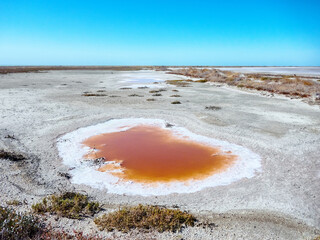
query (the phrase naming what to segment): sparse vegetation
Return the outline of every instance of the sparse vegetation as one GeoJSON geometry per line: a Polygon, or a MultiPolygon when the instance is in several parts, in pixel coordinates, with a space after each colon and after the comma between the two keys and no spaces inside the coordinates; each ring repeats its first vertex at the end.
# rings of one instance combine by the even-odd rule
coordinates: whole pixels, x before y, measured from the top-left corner
{"type": "Polygon", "coordinates": [[[161,207],[155,206],[146,206],[141,205],[134,207],[127,207],[123,208],[111,213],[102,215],[102,216],[95,219],[94,222],[103,230],[111,231],[116,230],[124,232],[127,232],[133,229],[156,230],[160,232],[166,231],[170,231],[175,232],[180,230],[184,227],[190,226],[194,226],[196,219],[192,214],[175,209],[169,209],[161,207]]]}
{"type": "Polygon", "coordinates": [[[18,206],[22,204],[20,201],[16,200],[12,200],[5,202],[8,204],[6,205],[18,206]]]}
{"type": "Polygon", "coordinates": [[[150,99],[146,99],[146,101],[156,101],[156,99],[152,98],[148,98],[150,99]]]}
{"type": "Polygon", "coordinates": [[[13,152],[9,152],[4,150],[0,150],[0,159],[7,159],[11,161],[20,161],[25,160],[25,157],[21,154],[20,154],[13,152]]]}
{"type": "Polygon", "coordinates": [[[152,96],[162,96],[162,94],[158,93],[154,93],[156,94],[152,94],[152,96]]]}
{"type": "Polygon", "coordinates": [[[5,136],[5,138],[9,139],[16,140],[15,136],[13,135],[7,134],[9,135],[5,136]]]}
{"type": "Polygon", "coordinates": [[[190,82],[194,82],[191,80],[167,80],[166,83],[172,85],[174,85],[180,87],[186,87],[190,86],[190,82]]]}
{"type": "Polygon", "coordinates": [[[221,107],[217,106],[206,106],[205,109],[208,110],[213,110],[214,111],[221,110],[221,107]]]}
{"type": "Polygon", "coordinates": [[[150,90],[149,93],[159,93],[161,91],[157,90],[150,90]]]}
{"type": "Polygon", "coordinates": [[[131,94],[127,96],[131,97],[143,97],[143,95],[133,94],[131,94]]]}
{"type": "Polygon", "coordinates": [[[167,91],[167,89],[161,88],[157,90],[159,91],[157,92],[162,92],[167,91]]]}
{"type": "MultiPolygon", "coordinates": [[[[222,71],[215,69],[184,68],[173,70],[169,73],[174,74],[182,75],[195,78],[200,78],[205,80],[197,80],[203,83],[207,81],[225,83],[229,85],[243,88],[252,89],[291,96],[292,97],[300,97],[305,98],[313,96],[315,93],[320,92],[320,85],[317,81],[313,81],[314,78],[310,77],[300,77],[293,75],[273,75],[254,73],[249,74],[237,73],[229,71],[222,71]]],[[[179,86],[185,80],[171,80],[166,83],[179,86]]]]}
{"type": "Polygon", "coordinates": [[[93,96],[97,97],[108,96],[106,94],[96,93],[83,93],[82,96],[90,97],[93,96]]]}
{"type": "Polygon", "coordinates": [[[200,80],[196,80],[195,82],[201,83],[205,83],[209,81],[206,79],[202,79],[200,80]]]}
{"type": "Polygon", "coordinates": [[[179,101],[175,101],[171,102],[171,104],[181,104],[181,102],[179,101]]]}
{"type": "Polygon", "coordinates": [[[166,123],[165,127],[168,128],[172,128],[174,125],[170,123],[166,122],[166,123]]]}
{"type": "Polygon", "coordinates": [[[54,70],[106,70],[125,71],[129,71],[142,70],[143,68],[147,68],[147,66],[0,66],[0,74],[17,73],[27,73],[32,72],[37,73],[45,71],[54,70]]]}
{"type": "Polygon", "coordinates": [[[174,94],[176,95],[172,95],[169,97],[182,97],[180,95],[174,94]]]}
{"type": "Polygon", "coordinates": [[[0,240],[8,240],[13,239],[11,240],[22,239],[30,239],[36,235],[40,230],[42,226],[37,218],[32,215],[27,215],[22,213],[18,213],[8,208],[0,207],[0,240]]]}
{"type": "Polygon", "coordinates": [[[120,88],[120,90],[129,90],[133,88],[130,87],[124,87],[120,88]]]}
{"type": "Polygon", "coordinates": [[[93,215],[100,211],[100,207],[99,203],[95,202],[90,202],[87,196],[79,193],[70,192],[66,192],[58,195],[52,195],[43,199],[42,202],[32,205],[32,208],[35,213],[43,214],[45,213],[56,214],[63,217],[71,218],[75,219],[79,219],[88,215],[93,215]]]}
{"type": "Polygon", "coordinates": [[[174,92],[179,92],[179,90],[175,89],[171,90],[174,92]]]}

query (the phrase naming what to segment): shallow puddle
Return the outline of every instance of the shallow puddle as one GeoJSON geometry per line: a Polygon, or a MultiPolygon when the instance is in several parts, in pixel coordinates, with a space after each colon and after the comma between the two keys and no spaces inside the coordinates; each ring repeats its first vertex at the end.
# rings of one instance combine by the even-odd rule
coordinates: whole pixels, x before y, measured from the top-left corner
{"type": "Polygon", "coordinates": [[[105,158],[105,164],[98,169],[102,172],[107,172],[124,180],[131,180],[137,182],[145,182],[149,183],[156,182],[184,181],[193,179],[197,180],[204,179],[214,174],[225,170],[234,163],[237,157],[230,152],[223,152],[220,148],[193,141],[187,137],[177,136],[169,129],[164,129],[160,127],[147,125],[138,125],[124,131],[120,128],[118,132],[105,133],[91,137],[82,142],[86,146],[90,147],[93,151],[85,156],[89,159],[105,158]]]}

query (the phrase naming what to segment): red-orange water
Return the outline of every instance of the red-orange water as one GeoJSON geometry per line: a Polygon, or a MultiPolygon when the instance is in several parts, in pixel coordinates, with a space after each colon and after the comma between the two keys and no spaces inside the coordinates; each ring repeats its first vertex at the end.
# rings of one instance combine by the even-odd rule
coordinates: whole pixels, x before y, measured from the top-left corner
{"type": "Polygon", "coordinates": [[[131,180],[141,182],[167,182],[175,180],[182,181],[192,179],[203,179],[213,174],[224,170],[228,167],[235,161],[236,156],[229,153],[221,152],[220,148],[214,148],[210,146],[196,142],[186,138],[179,138],[173,135],[171,131],[157,127],[140,125],[132,128],[126,131],[109,133],[99,135],[91,137],[84,141],[83,144],[99,151],[92,154],[88,154],[86,158],[97,158],[104,157],[107,161],[115,161],[121,164],[107,164],[101,167],[98,171],[108,171],[118,169],[123,171],[119,173],[111,173],[125,180],[131,180]]]}

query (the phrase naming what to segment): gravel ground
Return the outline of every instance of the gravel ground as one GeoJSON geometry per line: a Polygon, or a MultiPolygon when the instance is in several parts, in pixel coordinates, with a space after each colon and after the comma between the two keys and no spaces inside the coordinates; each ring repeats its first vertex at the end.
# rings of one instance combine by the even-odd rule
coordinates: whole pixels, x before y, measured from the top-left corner
{"type": "Polygon", "coordinates": [[[190,87],[181,87],[169,86],[160,81],[184,78],[162,72],[144,71],[129,72],[92,70],[51,71],[43,73],[25,73],[0,75],[0,149],[22,153],[27,157],[25,161],[16,162],[0,159],[0,205],[6,205],[6,201],[16,199],[25,203],[18,210],[29,210],[31,205],[49,194],[66,190],[73,190],[86,193],[94,199],[103,203],[107,212],[122,205],[132,205],[140,203],[171,206],[178,205],[180,209],[189,211],[201,219],[215,223],[210,227],[197,227],[185,229],[180,233],[145,233],[133,232],[129,234],[112,233],[106,234],[98,231],[90,219],[78,221],[48,217],[54,226],[63,226],[67,229],[75,228],[88,233],[95,232],[110,237],[128,239],[262,239],[311,239],[320,233],[320,159],[320,106],[311,106],[299,100],[250,91],[242,91],[228,86],[205,83],[192,83],[190,87]],[[253,178],[240,180],[229,185],[205,189],[195,193],[148,197],[110,194],[105,190],[94,189],[83,185],[72,184],[63,174],[68,172],[68,168],[62,164],[57,152],[56,141],[59,136],[79,128],[117,118],[131,118],[157,118],[182,126],[195,133],[231,142],[249,148],[262,157],[262,171],[253,178]],[[161,92],[162,96],[152,96],[149,89],[160,87],[168,90],[161,92]],[[183,104],[171,104],[176,98],[169,97],[174,94],[182,95],[179,100],[183,104]],[[106,95],[105,96],[81,96],[85,91],[106,95]],[[220,110],[206,110],[205,106],[218,106],[220,110]],[[151,84],[148,79],[156,79],[160,84],[151,84]],[[128,97],[132,94],[137,94],[144,97],[128,97]],[[134,89],[120,89],[128,86],[134,89]],[[156,101],[146,101],[152,97],[156,101]],[[137,88],[145,85],[150,88],[137,88]],[[172,92],[175,88],[180,92],[172,92]]]}

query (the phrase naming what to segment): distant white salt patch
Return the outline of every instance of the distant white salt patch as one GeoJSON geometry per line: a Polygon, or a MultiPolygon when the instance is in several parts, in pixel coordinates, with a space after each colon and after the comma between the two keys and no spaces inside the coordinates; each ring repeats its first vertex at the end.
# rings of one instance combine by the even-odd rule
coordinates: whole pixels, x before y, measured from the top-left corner
{"type": "Polygon", "coordinates": [[[191,140],[195,141],[215,147],[220,147],[222,151],[229,151],[238,156],[237,161],[230,167],[221,173],[217,173],[203,180],[177,181],[173,181],[169,183],[160,183],[151,185],[130,181],[125,181],[109,173],[97,171],[98,167],[84,160],[84,155],[86,155],[90,149],[83,146],[82,142],[89,137],[106,133],[125,131],[133,127],[141,125],[147,125],[166,128],[166,121],[158,119],[129,118],[131,119],[115,119],[99,124],[82,128],[66,134],[57,140],[57,145],[60,157],[63,159],[64,164],[70,167],[71,181],[75,184],[84,184],[95,188],[106,189],[109,193],[139,195],[147,196],[152,195],[165,195],[173,193],[190,193],[198,191],[208,187],[214,187],[223,185],[227,185],[243,178],[251,178],[261,171],[261,160],[260,156],[248,149],[228,142],[199,135],[191,132],[185,128],[177,126],[170,128],[173,134],[179,137],[187,137],[191,140]]]}

